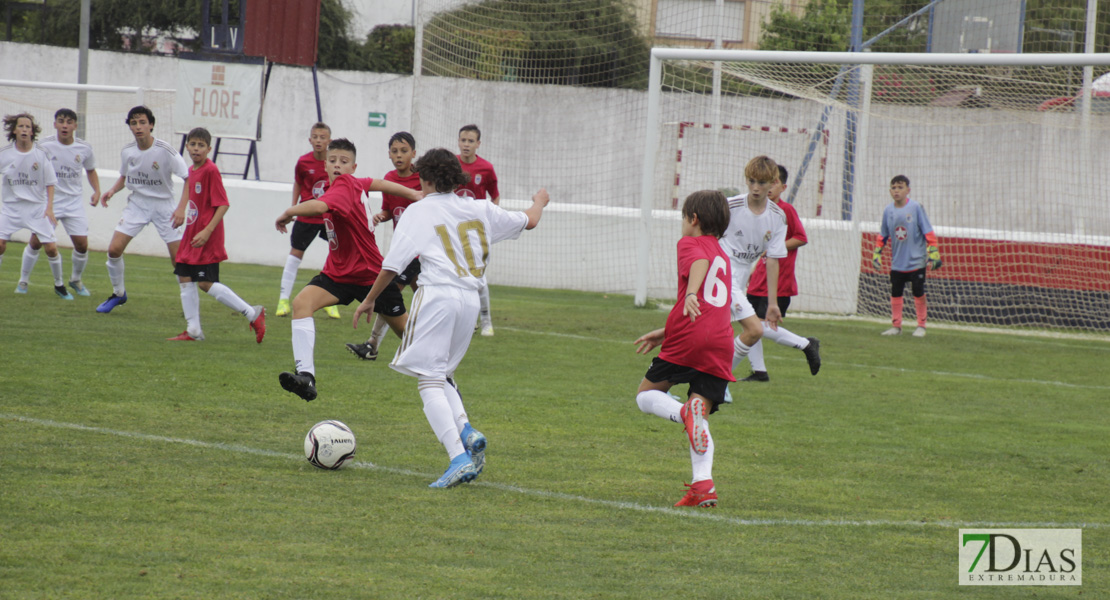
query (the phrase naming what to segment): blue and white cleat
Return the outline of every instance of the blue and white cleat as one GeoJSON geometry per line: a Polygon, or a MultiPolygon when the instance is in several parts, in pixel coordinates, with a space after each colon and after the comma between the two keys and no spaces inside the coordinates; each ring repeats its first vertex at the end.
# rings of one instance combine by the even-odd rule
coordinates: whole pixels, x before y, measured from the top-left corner
{"type": "Polygon", "coordinates": [[[468,453],[464,452],[452,460],[444,474],[434,482],[428,486],[432,488],[448,488],[453,487],[465,482],[469,482],[473,480],[477,477],[477,471],[468,453]]]}
{"type": "Polygon", "coordinates": [[[22,282],[18,282],[17,287],[15,290],[15,293],[20,294],[28,294],[28,282],[22,282]]]}
{"type": "Polygon", "coordinates": [[[103,302],[96,308],[96,312],[101,313],[109,313],[118,306],[127,302],[127,295],[126,292],[121,296],[114,294],[103,302]]]}
{"type": "Polygon", "coordinates": [[[90,296],[89,290],[84,286],[82,282],[78,280],[79,281],[72,281],[68,282],[69,286],[77,296],[87,297],[90,296]]]}
{"type": "Polygon", "coordinates": [[[461,437],[465,448],[469,454],[476,470],[476,476],[481,474],[484,468],[484,454],[487,444],[487,438],[468,423],[463,430],[461,437]]]}
{"type": "Polygon", "coordinates": [[[55,286],[54,289],[55,293],[62,299],[71,301],[75,299],[68,291],[64,286],[55,286]]]}

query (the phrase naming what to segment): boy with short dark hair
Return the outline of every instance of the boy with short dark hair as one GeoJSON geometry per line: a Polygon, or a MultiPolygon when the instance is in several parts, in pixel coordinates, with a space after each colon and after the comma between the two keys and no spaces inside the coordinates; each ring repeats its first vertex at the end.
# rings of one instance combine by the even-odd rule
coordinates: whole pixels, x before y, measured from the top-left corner
{"type": "Polygon", "coordinates": [[[255,334],[257,343],[261,343],[265,333],[265,308],[260,305],[250,306],[228,287],[219,281],[219,263],[227,259],[224,243],[223,217],[230,206],[219,169],[208,157],[211,147],[211,135],[205,128],[195,128],[187,134],[186,149],[193,163],[179,204],[174,214],[174,219],[185,223],[183,238],[184,243],[179,245],[174,270],[179,280],[182,307],[187,324],[186,330],[168,341],[196,341],[205,339],[200,322],[198,287],[226,306],[244,316],[255,334]]]}
{"type": "MultiPolygon", "coordinates": [[[[54,291],[63,300],[74,300],[65,287],[62,272],[62,260],[57,250],[54,230],[57,224],[53,211],[54,193],[57,177],[48,154],[34,143],[41,130],[31,113],[4,116],[3,124],[8,140],[12,143],[0,148],[0,262],[12,234],[21,229],[27,229],[38,235],[48,256],[54,280],[54,291]]],[[[16,293],[27,293],[27,287],[21,285],[16,287],[16,293]]]]}
{"type": "Polygon", "coordinates": [[[724,401],[728,383],[734,379],[729,358],[732,346],[732,331],[730,315],[733,276],[730,261],[719,242],[730,223],[729,205],[723,194],[714,190],[703,190],[687,196],[682,209],[682,236],[678,243],[678,298],[667,318],[665,327],[646,334],[636,340],[638,353],[644,354],[662,344],[660,354],[653,360],[638,389],[636,401],[642,411],[683,425],[691,445],[690,453],[693,475],[686,494],[674,506],[716,507],[718,498],[712,478],[714,445],[706,417],[717,410],[724,401]],[[689,383],[689,400],[683,405],[668,394],[669,388],[678,383],[689,383]]]}
{"type": "MultiPolygon", "coordinates": [[[[497,176],[491,163],[477,155],[477,151],[481,144],[481,132],[476,124],[463,125],[459,132],[458,144],[459,150],[458,159],[464,172],[468,177],[468,182],[458,187],[457,193],[461,196],[484,200],[488,197],[493,204],[499,205],[500,197],[497,176]]],[[[494,336],[492,322],[489,289],[486,279],[482,278],[480,290],[480,320],[481,336],[494,336]]]]}
{"type": "MultiPolygon", "coordinates": [[[[71,109],[63,108],[56,111],[53,124],[56,134],[43,139],[39,145],[50,157],[58,178],[53,207],[56,221],[63,225],[73,244],[69,285],[75,294],[88,297],[90,293],[82,282],[83,272],[87,264],[88,236],[89,227],[85,208],[81,198],[83,190],[81,181],[82,169],[93,191],[90,202],[95,207],[101,195],[94,154],[90,144],[74,135],[77,125],[77,113],[71,109]]],[[[20,287],[24,288],[37,261],[42,244],[36,234],[32,234],[28,245],[24,248],[20,283],[20,287]]]]}
{"type": "Polygon", "coordinates": [[[892,326],[881,335],[897,335],[901,333],[904,287],[910,282],[916,310],[917,327],[913,333],[913,337],[925,337],[927,306],[925,295],[926,265],[930,265],[934,271],[942,267],[937,238],[922,206],[909,198],[910,182],[906,175],[896,175],[890,182],[890,192],[893,202],[884,209],[879,242],[873,250],[872,261],[877,271],[882,265],[882,251],[888,239],[891,243],[892,266],[890,270],[892,326]]]}
{"type": "MultiPolygon", "coordinates": [[[[294,171],[292,206],[321,197],[328,187],[328,176],[325,162],[331,138],[331,128],[323,122],[317,122],[311,127],[309,140],[312,150],[298,158],[294,171]]],[[[323,217],[316,215],[302,215],[294,222],[290,236],[291,247],[282,275],[278,305],[275,314],[279,317],[289,316],[290,311],[289,299],[294,286],[298,269],[305,252],[314,239],[318,238],[327,241],[323,217]]],[[[325,310],[328,317],[336,319],[340,316],[337,307],[329,306],[325,310]]]]}

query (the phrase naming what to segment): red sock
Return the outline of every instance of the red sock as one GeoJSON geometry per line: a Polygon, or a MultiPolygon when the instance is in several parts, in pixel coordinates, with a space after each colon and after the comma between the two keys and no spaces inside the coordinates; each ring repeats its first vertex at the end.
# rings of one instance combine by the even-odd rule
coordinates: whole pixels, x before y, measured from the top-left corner
{"type": "Polygon", "coordinates": [[[917,321],[917,326],[924,328],[926,325],[926,316],[927,312],[926,299],[925,295],[914,298],[917,321]]]}
{"type": "Polygon", "coordinates": [[[900,296],[891,298],[892,312],[892,319],[893,327],[897,328],[901,328],[902,324],[902,319],[904,298],[900,296]]]}

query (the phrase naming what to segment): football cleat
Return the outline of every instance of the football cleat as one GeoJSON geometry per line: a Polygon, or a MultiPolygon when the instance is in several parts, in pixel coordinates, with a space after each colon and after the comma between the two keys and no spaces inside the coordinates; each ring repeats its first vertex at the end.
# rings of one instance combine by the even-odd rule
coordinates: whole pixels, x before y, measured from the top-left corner
{"type": "Polygon", "coordinates": [[[290,306],[290,302],[288,298],[279,299],[278,305],[275,314],[278,317],[284,317],[289,315],[291,311],[290,306]]]}
{"type": "Polygon", "coordinates": [[[359,344],[347,343],[346,344],[347,349],[358,357],[363,360],[375,360],[378,356],[378,351],[376,347],[368,342],[359,344]]]}
{"type": "Polygon", "coordinates": [[[68,284],[73,291],[77,296],[81,296],[86,297],[90,296],[89,290],[84,286],[82,282],[78,280],[79,281],[70,281],[68,284]]]}
{"type": "Polygon", "coordinates": [[[477,477],[477,470],[468,453],[464,452],[453,459],[442,476],[428,486],[432,488],[449,488],[465,482],[469,482],[473,480],[477,477]]]}
{"type": "Polygon", "coordinates": [[[708,449],[708,436],[705,426],[705,419],[706,409],[704,400],[699,397],[692,397],[679,411],[692,448],[698,454],[704,454],[708,449]]]}
{"type": "Polygon", "coordinates": [[[893,327],[889,329],[884,331],[880,334],[886,336],[898,335],[902,332],[900,327],[893,327]]]}
{"type": "Polygon", "coordinates": [[[494,330],[491,323],[484,323],[481,327],[480,334],[485,337],[490,337],[494,336],[494,330]]]}
{"type": "Polygon", "coordinates": [[[752,371],[749,376],[739,381],[746,382],[769,382],[769,374],[765,371],[752,371]]]}
{"type": "Polygon", "coordinates": [[[819,352],[819,340],[816,338],[810,337],[806,339],[809,341],[809,345],[803,350],[812,375],[816,375],[821,367],[821,360],[819,352]]]}
{"type": "Polygon", "coordinates": [[[916,330],[912,333],[913,337],[925,337],[926,333],[926,328],[920,326],[915,329],[916,330]]]}
{"type": "Polygon", "coordinates": [[[704,480],[690,484],[683,484],[687,489],[686,495],[673,506],[678,507],[693,507],[712,508],[717,506],[718,498],[712,480],[704,480]]]}
{"type": "Polygon", "coordinates": [[[262,343],[266,330],[265,317],[265,308],[261,305],[255,305],[254,308],[258,311],[258,315],[249,325],[256,335],[256,342],[260,344],[262,343]]]}
{"type": "Polygon", "coordinates": [[[476,476],[481,474],[484,468],[484,454],[487,444],[487,439],[482,433],[476,430],[467,422],[460,436],[463,442],[464,446],[471,458],[476,470],[476,476]]]}
{"type": "Polygon", "coordinates": [[[324,308],[325,312],[328,318],[335,319],[341,319],[340,314],[337,306],[333,305],[324,308]]]}
{"type": "Polygon", "coordinates": [[[126,292],[121,296],[114,294],[95,308],[97,313],[110,313],[114,308],[127,302],[127,295],[126,292]]]}
{"type": "Polygon", "coordinates": [[[28,294],[28,283],[21,281],[17,283],[17,288],[15,289],[15,293],[20,294],[28,294]]]}
{"type": "Polygon", "coordinates": [[[64,300],[69,300],[71,301],[75,299],[69,292],[64,285],[60,286],[54,286],[54,291],[60,298],[64,300]]]}
{"type": "Polygon", "coordinates": [[[205,339],[202,333],[194,337],[186,330],[177,336],[168,338],[165,339],[168,341],[202,341],[205,339]]]}
{"type": "Polygon", "coordinates": [[[314,377],[311,373],[303,372],[283,372],[279,374],[279,382],[283,389],[297,395],[306,401],[313,401],[317,396],[314,377]]]}
{"type": "Polygon", "coordinates": [[[723,401],[723,403],[727,404],[731,404],[733,402],[733,398],[730,391],[729,387],[726,385],[723,401]]]}

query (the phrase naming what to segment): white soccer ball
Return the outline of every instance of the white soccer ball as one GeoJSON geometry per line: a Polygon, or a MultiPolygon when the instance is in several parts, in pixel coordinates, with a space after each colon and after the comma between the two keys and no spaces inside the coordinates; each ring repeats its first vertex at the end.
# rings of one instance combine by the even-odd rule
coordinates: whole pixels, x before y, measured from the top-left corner
{"type": "Polygon", "coordinates": [[[355,436],[350,428],[341,422],[334,420],[325,420],[314,425],[309,431],[305,438],[304,447],[307,460],[314,466],[319,468],[333,470],[341,468],[354,457],[356,448],[355,436]]]}

